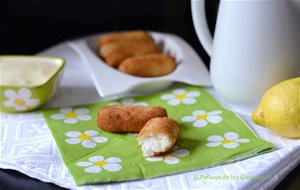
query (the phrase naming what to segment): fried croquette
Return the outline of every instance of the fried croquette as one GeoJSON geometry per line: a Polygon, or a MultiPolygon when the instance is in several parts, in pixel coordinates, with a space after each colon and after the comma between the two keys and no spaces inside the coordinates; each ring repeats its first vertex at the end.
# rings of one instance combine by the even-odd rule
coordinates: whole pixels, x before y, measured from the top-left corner
{"type": "Polygon", "coordinates": [[[156,77],[166,75],[174,71],[176,67],[176,63],[174,58],[171,56],[164,54],[153,54],[149,55],[145,55],[136,57],[132,57],[125,60],[119,65],[118,70],[119,70],[125,73],[141,77],[156,77]]]}
{"type": "Polygon", "coordinates": [[[152,54],[159,53],[161,52],[160,48],[153,42],[145,41],[127,41],[123,42],[119,42],[109,43],[100,47],[99,53],[101,57],[105,58],[105,62],[114,67],[118,67],[121,62],[126,59],[130,57],[148,54],[152,54]]]}
{"type": "Polygon", "coordinates": [[[167,117],[167,112],[164,108],[156,106],[145,106],[125,105],[114,105],[110,106],[106,106],[101,109],[98,114],[97,121],[98,127],[106,131],[111,132],[139,132],[147,122],[149,120],[156,117],[167,117]]]}
{"type": "Polygon", "coordinates": [[[134,41],[139,40],[150,41],[154,42],[153,38],[146,32],[142,30],[133,30],[135,31],[121,32],[117,32],[108,34],[101,37],[99,39],[97,42],[97,46],[99,47],[109,43],[115,42],[126,41],[134,41]]]}
{"type": "Polygon", "coordinates": [[[153,118],[149,120],[141,130],[138,136],[138,143],[142,146],[142,150],[144,157],[148,157],[155,156],[165,153],[171,150],[175,144],[179,135],[180,130],[180,126],[177,123],[177,122],[171,119],[166,117],[161,117],[163,118],[153,118]]]}

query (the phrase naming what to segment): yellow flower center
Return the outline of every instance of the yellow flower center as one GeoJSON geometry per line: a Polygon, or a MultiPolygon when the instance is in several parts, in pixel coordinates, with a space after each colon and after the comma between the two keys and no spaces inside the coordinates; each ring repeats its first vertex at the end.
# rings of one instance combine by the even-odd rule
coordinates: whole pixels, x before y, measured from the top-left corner
{"type": "Polygon", "coordinates": [[[108,163],[104,161],[97,161],[99,162],[95,162],[94,165],[97,166],[104,166],[108,163]]]}
{"type": "Polygon", "coordinates": [[[84,135],[80,135],[78,138],[83,141],[86,140],[92,139],[91,138],[91,136],[83,134],[84,135]]]}
{"type": "Polygon", "coordinates": [[[209,118],[208,117],[208,115],[206,114],[200,114],[195,117],[199,120],[203,119],[202,120],[209,118]]]}
{"type": "Polygon", "coordinates": [[[176,99],[185,99],[186,98],[186,94],[178,94],[177,96],[176,94],[176,99]]]}
{"type": "Polygon", "coordinates": [[[224,139],[226,140],[222,140],[221,143],[224,144],[228,144],[234,142],[234,140],[232,140],[224,139]]]}
{"type": "Polygon", "coordinates": [[[78,115],[74,112],[69,112],[65,113],[66,118],[74,118],[78,115]]]}
{"type": "Polygon", "coordinates": [[[26,101],[20,98],[18,98],[14,100],[15,105],[19,106],[23,106],[26,105],[26,101]]]}

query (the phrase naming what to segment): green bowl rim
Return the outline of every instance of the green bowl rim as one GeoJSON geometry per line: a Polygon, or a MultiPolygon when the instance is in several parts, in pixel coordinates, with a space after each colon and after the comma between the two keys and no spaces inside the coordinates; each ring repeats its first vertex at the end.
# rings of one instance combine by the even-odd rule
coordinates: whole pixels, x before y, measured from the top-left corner
{"type": "Polygon", "coordinates": [[[63,68],[64,68],[65,64],[65,59],[62,57],[50,56],[46,56],[24,55],[0,55],[0,58],[4,57],[8,57],[25,58],[43,58],[54,59],[58,59],[62,61],[62,63],[58,69],[55,72],[48,80],[41,84],[33,86],[22,86],[4,85],[0,85],[0,88],[23,88],[21,87],[28,88],[37,88],[47,84],[49,82],[58,75],[63,68]]]}

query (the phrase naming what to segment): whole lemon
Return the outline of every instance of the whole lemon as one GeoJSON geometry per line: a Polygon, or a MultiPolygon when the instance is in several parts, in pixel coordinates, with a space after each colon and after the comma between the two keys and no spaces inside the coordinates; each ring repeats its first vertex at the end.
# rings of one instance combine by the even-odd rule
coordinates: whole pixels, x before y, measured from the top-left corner
{"type": "Polygon", "coordinates": [[[253,112],[252,116],[252,120],[257,124],[268,128],[274,131],[280,135],[289,138],[300,138],[300,77],[290,79],[279,83],[274,86],[265,92],[257,109],[253,112]]]}

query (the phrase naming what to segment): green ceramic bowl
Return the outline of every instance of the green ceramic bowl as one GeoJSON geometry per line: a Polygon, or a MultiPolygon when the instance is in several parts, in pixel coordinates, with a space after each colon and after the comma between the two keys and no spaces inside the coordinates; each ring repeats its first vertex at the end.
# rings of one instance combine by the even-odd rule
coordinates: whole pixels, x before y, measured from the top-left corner
{"type": "Polygon", "coordinates": [[[64,59],[57,57],[31,56],[15,56],[5,55],[0,57],[0,64],[1,70],[0,75],[0,112],[24,112],[34,110],[42,106],[53,96],[59,85],[59,82],[62,76],[62,71],[65,64],[64,59]]]}

